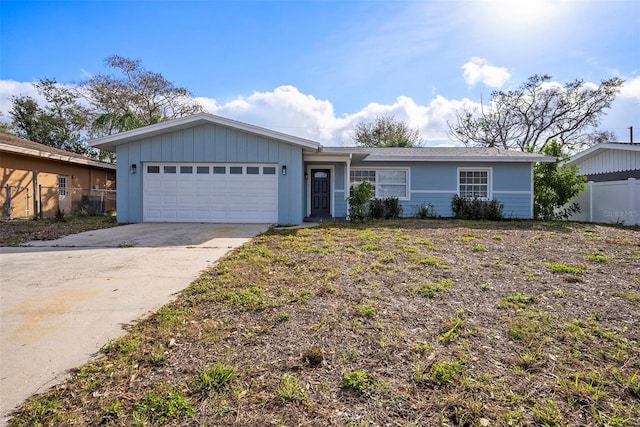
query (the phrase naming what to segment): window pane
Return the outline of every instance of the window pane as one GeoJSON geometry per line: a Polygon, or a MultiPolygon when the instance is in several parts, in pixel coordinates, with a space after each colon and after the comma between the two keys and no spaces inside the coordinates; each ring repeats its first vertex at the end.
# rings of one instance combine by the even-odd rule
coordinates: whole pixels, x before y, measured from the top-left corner
{"type": "Polygon", "coordinates": [[[274,167],[263,167],[263,174],[268,175],[273,175],[275,174],[276,168],[274,167]]]}
{"type": "Polygon", "coordinates": [[[226,172],[226,167],[213,166],[213,173],[216,174],[225,174],[226,172]]]}
{"type": "Polygon", "coordinates": [[[197,166],[197,170],[196,168],[197,174],[209,174],[209,167],[207,166],[197,166]]]}
{"type": "Polygon", "coordinates": [[[147,173],[151,174],[153,173],[155,174],[160,173],[160,166],[147,166],[147,173]]]}
{"type": "Polygon", "coordinates": [[[259,174],[259,167],[247,167],[247,174],[259,174]]]}
{"type": "Polygon", "coordinates": [[[230,174],[242,174],[242,167],[230,167],[230,174]]]}
{"type": "Polygon", "coordinates": [[[378,171],[377,174],[378,182],[381,184],[406,184],[406,171],[378,171]]]}
{"type": "Polygon", "coordinates": [[[404,170],[382,170],[377,172],[377,197],[382,198],[394,197],[401,198],[407,198],[407,172],[404,170]]]}
{"type": "Polygon", "coordinates": [[[459,172],[459,196],[467,198],[488,198],[488,171],[477,170],[471,171],[465,171],[463,170],[459,172]]]}
{"type": "Polygon", "coordinates": [[[163,171],[164,169],[164,173],[173,174],[177,173],[176,172],[176,166],[164,166],[163,171]]]}
{"type": "Polygon", "coordinates": [[[192,174],[193,172],[193,167],[191,166],[180,166],[180,173],[183,174],[192,174]]]}
{"type": "Polygon", "coordinates": [[[364,181],[367,181],[375,185],[376,179],[376,171],[370,170],[350,170],[350,185],[357,185],[364,181]]]}

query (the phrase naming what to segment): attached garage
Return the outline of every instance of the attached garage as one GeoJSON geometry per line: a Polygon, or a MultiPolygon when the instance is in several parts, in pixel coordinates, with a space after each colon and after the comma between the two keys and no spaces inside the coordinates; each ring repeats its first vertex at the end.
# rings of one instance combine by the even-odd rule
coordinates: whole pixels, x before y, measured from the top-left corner
{"type": "Polygon", "coordinates": [[[300,224],[306,214],[304,155],[319,153],[320,145],[316,142],[206,113],[202,113],[99,138],[90,142],[92,146],[116,152],[118,187],[117,195],[118,222],[209,222],[234,223],[300,224]]]}
{"type": "Polygon", "coordinates": [[[143,164],[143,222],[201,222],[242,223],[276,223],[278,206],[278,185],[275,164],[236,164],[214,163],[156,163],[151,162],[143,164]]]}

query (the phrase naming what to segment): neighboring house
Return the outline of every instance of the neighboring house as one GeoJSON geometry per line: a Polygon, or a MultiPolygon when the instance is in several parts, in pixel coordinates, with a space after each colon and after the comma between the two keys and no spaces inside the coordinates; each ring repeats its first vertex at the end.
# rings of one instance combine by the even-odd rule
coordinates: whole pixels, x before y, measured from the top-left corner
{"type": "Polygon", "coordinates": [[[373,182],[377,197],[399,197],[405,216],[414,216],[421,205],[432,204],[436,214],[444,217],[452,216],[451,201],[455,194],[486,199],[497,199],[504,204],[504,216],[516,218],[531,218],[533,211],[533,166],[535,162],[554,160],[545,156],[506,150],[483,148],[392,148],[325,147],[313,141],[204,113],[202,113],[93,140],[90,145],[116,152],[118,161],[118,222],[208,222],[301,224],[305,218],[347,218],[349,187],[365,180],[373,182]]]}
{"type": "Polygon", "coordinates": [[[59,212],[71,213],[84,209],[95,210],[99,207],[103,210],[115,210],[115,165],[101,162],[81,155],[23,139],[7,133],[0,133],[0,208],[2,212],[2,218],[25,218],[38,214],[41,207],[43,216],[51,217],[59,212]],[[11,201],[10,212],[7,212],[7,198],[9,194],[11,201]],[[38,212],[34,211],[34,195],[37,203],[38,212]]]}
{"type": "Polygon", "coordinates": [[[640,144],[622,143],[602,143],[594,145],[572,157],[568,164],[579,166],[580,170],[579,174],[587,177],[587,189],[574,199],[580,206],[580,213],[574,214],[570,219],[580,221],[622,223],[629,225],[640,225],[640,144]]]}

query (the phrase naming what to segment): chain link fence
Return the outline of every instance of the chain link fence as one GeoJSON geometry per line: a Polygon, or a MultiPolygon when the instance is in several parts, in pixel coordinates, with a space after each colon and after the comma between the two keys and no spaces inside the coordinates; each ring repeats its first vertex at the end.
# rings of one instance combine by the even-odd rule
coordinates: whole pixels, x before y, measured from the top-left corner
{"type": "Polygon", "coordinates": [[[26,187],[6,185],[0,188],[0,213],[2,219],[21,219],[35,217],[46,218],[65,214],[78,215],[99,215],[114,212],[116,208],[116,190],[69,188],[38,186],[35,196],[32,187],[26,187]]]}

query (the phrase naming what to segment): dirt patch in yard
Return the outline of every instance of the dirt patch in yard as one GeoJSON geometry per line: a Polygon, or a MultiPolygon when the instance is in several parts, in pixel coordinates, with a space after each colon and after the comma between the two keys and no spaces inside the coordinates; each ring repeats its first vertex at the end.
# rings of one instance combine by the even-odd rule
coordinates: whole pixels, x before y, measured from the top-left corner
{"type": "Polygon", "coordinates": [[[636,229],[570,223],[546,224],[526,222],[500,223],[406,220],[363,224],[332,224],[313,229],[273,230],[238,249],[187,288],[176,301],[132,327],[130,334],[104,346],[104,355],[78,370],[69,381],[27,401],[14,415],[13,425],[192,425],[487,426],[530,425],[637,426],[640,413],[640,231],[636,229]]]}
{"type": "Polygon", "coordinates": [[[30,241],[41,240],[54,240],[67,235],[99,229],[117,226],[116,218],[111,216],[87,216],[85,217],[64,217],[60,219],[26,220],[20,220],[4,221],[0,222],[0,246],[18,246],[30,241]]]}

